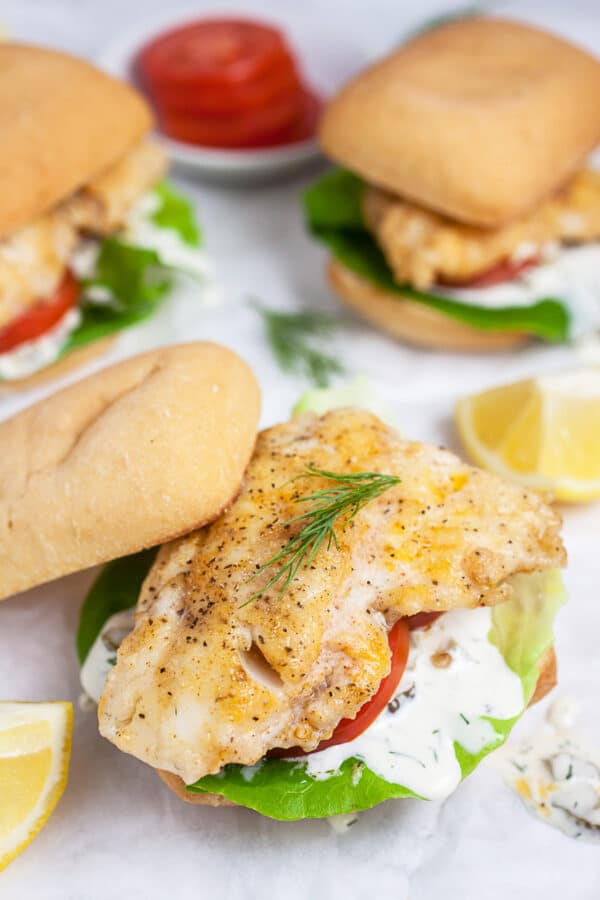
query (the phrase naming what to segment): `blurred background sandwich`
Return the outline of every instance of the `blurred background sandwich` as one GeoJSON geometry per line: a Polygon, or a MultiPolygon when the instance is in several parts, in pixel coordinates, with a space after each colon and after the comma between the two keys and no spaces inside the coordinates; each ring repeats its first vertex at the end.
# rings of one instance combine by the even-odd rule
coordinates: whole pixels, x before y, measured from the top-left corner
{"type": "Polygon", "coordinates": [[[133,89],[74,57],[37,47],[8,43],[0,44],[0,125],[3,137],[3,162],[0,173],[0,381],[6,386],[29,382],[34,374],[61,360],[59,369],[103,348],[110,335],[151,315],[172,285],[175,268],[193,269],[199,237],[190,206],[162,181],[168,164],[163,150],[148,137],[153,121],[148,105],[133,89]]]}
{"type": "Polygon", "coordinates": [[[323,151],[344,168],[329,173],[306,193],[308,227],[333,251],[327,278],[336,293],[367,319],[401,339],[420,345],[460,350],[505,348],[533,336],[553,341],[564,340],[583,328],[595,311],[594,300],[583,296],[576,282],[599,269],[599,247],[582,247],[600,238],[600,173],[586,167],[586,159],[600,138],[600,63],[589,55],[561,39],[520,23],[484,18],[472,18],[446,24],[418,36],[353,79],[325,108],[319,136],[323,151]]]}

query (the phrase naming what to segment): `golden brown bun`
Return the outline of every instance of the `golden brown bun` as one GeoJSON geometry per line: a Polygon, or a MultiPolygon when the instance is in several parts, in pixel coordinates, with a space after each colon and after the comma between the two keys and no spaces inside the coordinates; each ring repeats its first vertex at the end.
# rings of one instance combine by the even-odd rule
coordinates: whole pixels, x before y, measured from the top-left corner
{"type": "Polygon", "coordinates": [[[327,277],[330,285],[337,295],[358,313],[377,327],[408,343],[425,348],[464,352],[484,352],[510,349],[529,340],[528,335],[512,332],[484,331],[462,323],[432,308],[378,288],[337,261],[330,260],[327,270],[327,277]]]}
{"type": "Polygon", "coordinates": [[[320,123],[320,143],[328,155],[373,183],[463,222],[496,227],[531,210],[575,173],[600,138],[600,63],[585,52],[550,34],[517,22],[477,17],[448,24],[422,34],[353,79],[327,107],[320,123]]]}
{"type": "Polygon", "coordinates": [[[101,355],[109,351],[117,338],[113,336],[101,338],[86,345],[70,352],[53,363],[25,378],[8,380],[0,382],[0,396],[5,396],[16,391],[25,391],[39,386],[51,380],[62,377],[72,370],[86,364],[101,355]]]}
{"type": "Polygon", "coordinates": [[[161,779],[176,795],[180,799],[188,803],[213,807],[224,806],[236,806],[237,804],[219,795],[207,793],[198,794],[187,792],[185,784],[180,777],[172,773],[162,770],[157,769],[155,770],[161,779]]]}
{"type": "MultiPolygon", "coordinates": [[[[207,793],[203,794],[194,794],[187,791],[184,783],[181,778],[171,773],[157,769],[156,772],[163,781],[176,795],[180,799],[189,803],[214,807],[223,806],[236,806],[237,804],[219,795],[207,793]]],[[[539,675],[535,691],[530,701],[529,706],[543,699],[557,683],[557,668],[555,652],[553,645],[544,654],[538,663],[539,675]]]]}
{"type": "Polygon", "coordinates": [[[539,674],[535,690],[530,700],[529,705],[530,706],[542,700],[557,684],[557,661],[554,646],[551,646],[544,654],[541,658],[538,664],[539,674]]]}
{"type": "Polygon", "coordinates": [[[125,361],[86,378],[0,424],[0,599],[64,575],[170,540],[215,518],[235,496],[254,445],[259,413],[259,391],[251,370],[236,354],[215,344],[192,343],[158,349],[125,361]]]}
{"type": "Polygon", "coordinates": [[[0,238],[27,224],[113,164],[131,148],[151,128],[152,118],[148,105],[137,92],[81,60],[60,52],[20,44],[0,43],[0,127],[3,165],[0,170],[0,238]]]}

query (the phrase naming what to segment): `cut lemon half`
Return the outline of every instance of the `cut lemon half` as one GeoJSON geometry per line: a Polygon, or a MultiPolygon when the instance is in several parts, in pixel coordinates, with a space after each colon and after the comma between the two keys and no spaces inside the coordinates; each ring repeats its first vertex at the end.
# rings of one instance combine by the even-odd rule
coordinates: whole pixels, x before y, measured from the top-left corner
{"type": "Polygon", "coordinates": [[[71,704],[66,702],[35,703],[19,702],[0,702],[0,871],[6,867],[36,836],[52,813],[66,786],[70,754],[73,712],[71,704]]]}
{"type": "Polygon", "coordinates": [[[600,496],[600,367],[589,367],[519,382],[458,400],[455,412],[457,428],[466,449],[476,463],[521,485],[553,494],[558,500],[579,502],[600,496]]]}

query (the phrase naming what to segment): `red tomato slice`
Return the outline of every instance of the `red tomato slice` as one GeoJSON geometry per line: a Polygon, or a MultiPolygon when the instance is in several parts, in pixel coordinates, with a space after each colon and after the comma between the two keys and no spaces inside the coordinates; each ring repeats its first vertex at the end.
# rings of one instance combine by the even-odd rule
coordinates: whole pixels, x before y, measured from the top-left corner
{"type": "Polygon", "coordinates": [[[391,667],[390,672],[382,681],[376,694],[362,706],[354,719],[342,719],[337,726],[330,739],[321,742],[314,752],[326,749],[332,746],[350,741],[366,730],[384,709],[392,698],[404,673],[409,653],[409,631],[405,620],[400,619],[391,629],[388,636],[391,654],[391,667]]]}
{"type": "Polygon", "coordinates": [[[230,18],[214,18],[195,21],[160,35],[142,48],[137,58],[137,68],[142,79],[150,86],[155,85],[198,88],[209,85],[223,85],[242,82],[272,71],[288,64],[290,54],[284,39],[277,29],[249,20],[230,18]]]}
{"type": "MultiPolygon", "coordinates": [[[[391,668],[389,673],[382,681],[376,694],[362,706],[354,719],[342,719],[329,739],[320,742],[313,752],[318,752],[332,746],[353,740],[368,728],[386,706],[393,696],[405,670],[409,649],[409,631],[405,619],[400,619],[392,628],[388,634],[388,638],[391,654],[391,668]]],[[[309,755],[299,748],[278,749],[269,751],[268,756],[272,758],[309,755]]]]}
{"type": "Polygon", "coordinates": [[[458,281],[442,280],[440,283],[451,287],[480,288],[493,286],[513,280],[522,273],[539,264],[539,258],[535,257],[519,262],[515,262],[508,260],[502,261],[484,272],[463,281],[458,281]]]}
{"type": "Polygon", "coordinates": [[[174,87],[170,85],[155,84],[151,91],[152,99],[158,109],[190,115],[217,114],[223,116],[228,116],[266,106],[284,98],[298,100],[303,90],[299,75],[291,60],[288,69],[237,84],[196,88],[174,87]]]}
{"type": "Polygon", "coordinates": [[[242,149],[279,146],[303,141],[314,135],[321,106],[321,100],[313,92],[303,91],[299,108],[289,107],[287,103],[227,118],[173,114],[163,109],[160,119],[163,132],[177,140],[195,145],[228,149],[242,149]]]}
{"type": "Polygon", "coordinates": [[[302,107],[297,118],[291,127],[273,139],[270,146],[295,143],[307,140],[315,135],[322,106],[322,102],[319,96],[315,93],[309,90],[305,89],[303,97],[302,107]]]}
{"type": "Polygon", "coordinates": [[[259,108],[234,115],[207,115],[197,116],[165,110],[159,111],[159,116],[163,130],[167,135],[183,142],[215,147],[241,147],[259,144],[287,128],[291,127],[297,116],[297,103],[286,97],[281,101],[271,103],[264,108],[259,108]]]}
{"type": "Polygon", "coordinates": [[[53,295],[37,303],[0,330],[0,353],[6,353],[23,343],[36,339],[52,328],[78,300],[79,286],[76,280],[68,270],[53,295]]]}
{"type": "Polygon", "coordinates": [[[320,108],[319,98],[304,87],[293,56],[282,35],[277,29],[248,20],[228,18],[199,20],[158,36],[139,52],[135,65],[136,71],[154,103],[163,132],[176,140],[195,145],[229,149],[268,147],[301,141],[314,135],[320,108]]]}
{"type": "Polygon", "coordinates": [[[410,631],[423,627],[427,627],[435,621],[443,612],[422,612],[406,618],[405,620],[410,631]]]}

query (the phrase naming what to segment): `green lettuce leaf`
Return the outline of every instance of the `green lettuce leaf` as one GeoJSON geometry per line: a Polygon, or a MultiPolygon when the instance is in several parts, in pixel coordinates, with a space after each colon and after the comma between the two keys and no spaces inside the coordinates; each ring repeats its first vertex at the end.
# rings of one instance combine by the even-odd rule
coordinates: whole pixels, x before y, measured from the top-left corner
{"type": "Polygon", "coordinates": [[[356,759],[348,759],[341,766],[339,771],[326,779],[318,780],[308,775],[304,765],[283,760],[267,760],[261,765],[248,769],[235,765],[226,766],[218,775],[207,776],[186,789],[192,793],[215,793],[271,818],[281,821],[292,821],[308,818],[322,818],[367,809],[389,799],[397,799],[417,796],[403,786],[389,783],[377,776],[362,762],[356,759]]]}
{"type": "Polygon", "coordinates": [[[89,591],[81,608],[76,640],[76,644],[79,661],[82,666],[101,629],[110,617],[123,610],[131,608],[136,604],[142,584],[156,556],[157,547],[115,560],[105,565],[89,591]]]}
{"type": "Polygon", "coordinates": [[[62,351],[61,355],[140,322],[149,317],[155,312],[173,285],[174,275],[173,269],[162,264],[158,253],[154,250],[132,245],[114,237],[108,237],[102,241],[95,275],[83,284],[83,298],[80,304],[82,319],[80,324],[70,336],[62,351]],[[110,298],[105,302],[98,302],[93,299],[93,289],[101,289],[110,293],[110,298]]]}
{"type": "Polygon", "coordinates": [[[177,232],[183,241],[191,247],[200,247],[202,243],[202,235],[196,220],[194,208],[187,198],[174,189],[168,181],[164,181],[155,187],[153,192],[161,201],[160,205],[150,218],[159,227],[171,229],[177,232]]]}
{"type": "MultiPolygon", "coordinates": [[[[530,702],[538,680],[538,662],[554,642],[553,625],[558,610],[568,600],[560,570],[551,570],[543,573],[517,575],[512,578],[515,591],[511,601],[495,606],[492,612],[492,626],[489,639],[501,652],[507,664],[522,680],[525,706],[530,702]]],[[[472,771],[484,756],[507,739],[513,726],[519,717],[509,720],[490,719],[498,736],[497,743],[475,755],[469,753],[458,745],[454,745],[464,778],[472,771]]]]}
{"type": "Polygon", "coordinates": [[[333,409],[354,406],[362,408],[372,412],[382,420],[396,428],[396,422],[393,413],[380,399],[368,379],[363,375],[359,375],[346,383],[338,386],[327,388],[317,388],[304,392],[293,408],[292,415],[296,415],[308,412],[314,412],[321,415],[333,409]]]}
{"type": "Polygon", "coordinates": [[[326,174],[304,193],[305,218],[309,229],[314,236],[328,246],[335,258],[358,275],[391,294],[431,307],[455,319],[483,330],[498,331],[520,331],[554,342],[568,339],[570,318],[568,309],[562,300],[554,298],[542,298],[528,307],[512,306],[497,308],[489,308],[414,289],[409,286],[397,284],[383,253],[365,225],[362,214],[361,199],[364,183],[352,173],[339,169],[334,169],[326,174]]]}
{"type": "Polygon", "coordinates": [[[567,598],[560,570],[553,570],[544,574],[514,576],[512,580],[515,590],[514,597],[510,602],[497,605],[493,610],[493,627],[489,639],[499,649],[510,668],[521,678],[524,688],[524,695],[528,703],[534,691],[537,681],[537,662],[553,644],[553,622],[560,606],[565,603],[567,598]]]}
{"type": "MultiPolygon", "coordinates": [[[[85,345],[139,323],[155,313],[173,287],[178,274],[177,270],[163,262],[156,250],[136,245],[119,236],[109,236],[102,240],[94,275],[83,283],[83,295],[80,305],[83,321],[69,337],[61,352],[61,356],[85,345]],[[96,302],[93,292],[99,290],[110,298],[105,302],[96,302]]],[[[157,226],[176,231],[186,244],[196,247],[201,246],[201,233],[196,222],[193,206],[166,181],[153,188],[161,203],[150,218],[157,226]]]]}
{"type": "MultiPolygon", "coordinates": [[[[289,821],[305,818],[319,818],[367,809],[387,799],[416,796],[410,789],[381,779],[359,759],[349,758],[341,765],[340,770],[327,778],[317,779],[308,774],[302,762],[282,760],[264,760],[253,768],[229,764],[218,774],[204,777],[187,789],[194,793],[215,793],[274,819],[289,821]]],[[[538,662],[553,641],[552,630],[555,616],[561,604],[565,602],[565,593],[560,572],[553,571],[534,575],[518,576],[514,579],[515,595],[509,602],[493,607],[489,639],[501,652],[507,664],[521,679],[523,686],[524,709],[531,698],[538,676],[538,662]]],[[[156,550],[151,550],[112,562],[105,567],[91,589],[82,607],[77,638],[78,655],[82,664],[106,621],[111,615],[136,603],[143,580],[153,561],[156,550]]],[[[505,741],[518,717],[507,720],[489,719],[495,731],[495,740],[474,755],[457,744],[454,749],[464,779],[485,756],[505,741]]]]}

